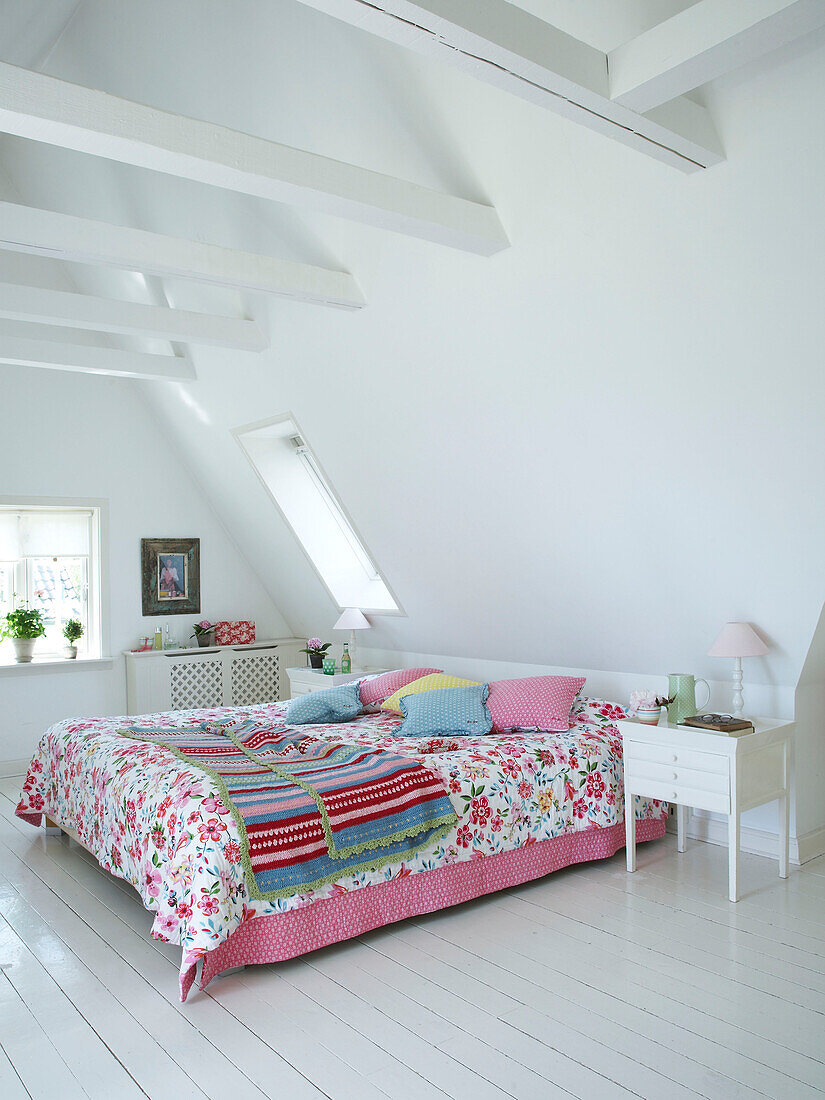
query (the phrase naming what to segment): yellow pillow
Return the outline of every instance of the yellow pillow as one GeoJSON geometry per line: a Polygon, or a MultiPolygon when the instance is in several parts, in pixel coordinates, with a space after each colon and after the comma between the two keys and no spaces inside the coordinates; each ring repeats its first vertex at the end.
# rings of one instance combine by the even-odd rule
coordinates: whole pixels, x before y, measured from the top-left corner
{"type": "Polygon", "coordinates": [[[440,673],[433,673],[422,677],[402,687],[384,701],[380,710],[390,711],[401,715],[400,699],[404,696],[434,690],[467,686],[479,686],[480,682],[461,678],[440,673]]]}

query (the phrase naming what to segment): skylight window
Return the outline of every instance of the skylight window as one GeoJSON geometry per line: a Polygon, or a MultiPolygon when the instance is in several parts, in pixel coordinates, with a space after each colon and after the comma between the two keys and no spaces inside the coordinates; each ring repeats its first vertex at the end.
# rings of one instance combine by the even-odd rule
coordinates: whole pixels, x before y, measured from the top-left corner
{"type": "Polygon", "coordinates": [[[343,507],[293,418],[287,416],[260,424],[238,429],[234,433],[248,459],[298,539],[320,578],[340,608],[355,607],[368,612],[397,612],[399,607],[386,582],[348,517],[343,507]]]}

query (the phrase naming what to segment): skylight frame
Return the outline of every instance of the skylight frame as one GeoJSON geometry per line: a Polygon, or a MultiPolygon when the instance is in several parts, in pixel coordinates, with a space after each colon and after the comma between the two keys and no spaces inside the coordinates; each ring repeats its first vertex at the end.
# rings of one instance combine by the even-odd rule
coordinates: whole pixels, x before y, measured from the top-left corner
{"type": "Polygon", "coordinates": [[[383,572],[337,491],[332,481],[307,440],[304,431],[291,410],[281,414],[237,427],[230,430],[242,453],[279,514],[293,535],[302,553],[328,594],[334,606],[341,611],[355,604],[342,604],[332,590],[304,544],[303,540],[288,517],[245,445],[243,437],[270,427],[289,422],[299,437],[309,460],[307,467],[311,473],[320,478],[324,495],[332,502],[359,544],[361,554],[356,553],[359,558],[364,556],[374,569],[376,579],[380,580],[396,605],[395,609],[360,606],[360,610],[371,616],[407,617],[396,593],[383,572]]]}

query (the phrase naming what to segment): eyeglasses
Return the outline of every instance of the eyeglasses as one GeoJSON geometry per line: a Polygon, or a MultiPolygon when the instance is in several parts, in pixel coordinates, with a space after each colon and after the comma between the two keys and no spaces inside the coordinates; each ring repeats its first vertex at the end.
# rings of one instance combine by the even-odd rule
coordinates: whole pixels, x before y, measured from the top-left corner
{"type": "Polygon", "coordinates": [[[734,722],[736,720],[731,714],[723,714],[709,713],[700,716],[700,720],[704,722],[720,724],[725,724],[734,722]]]}

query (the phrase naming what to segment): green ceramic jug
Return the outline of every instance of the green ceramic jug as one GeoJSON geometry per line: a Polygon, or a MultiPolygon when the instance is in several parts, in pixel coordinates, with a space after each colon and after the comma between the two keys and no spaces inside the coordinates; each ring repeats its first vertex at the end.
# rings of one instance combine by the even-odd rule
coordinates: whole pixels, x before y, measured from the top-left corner
{"type": "Polygon", "coordinates": [[[700,713],[702,708],[706,707],[709,701],[711,692],[708,682],[701,678],[697,680],[690,674],[669,674],[669,687],[668,694],[674,701],[667,706],[668,722],[677,723],[682,721],[687,717],[700,713]],[[701,708],[697,708],[696,697],[696,683],[704,684],[707,694],[701,708]]]}

